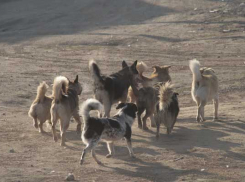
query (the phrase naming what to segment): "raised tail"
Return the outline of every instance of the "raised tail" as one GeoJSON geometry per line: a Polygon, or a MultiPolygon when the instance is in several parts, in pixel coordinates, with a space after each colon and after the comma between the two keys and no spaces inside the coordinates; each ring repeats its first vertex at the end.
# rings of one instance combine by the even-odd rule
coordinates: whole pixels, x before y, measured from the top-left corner
{"type": "Polygon", "coordinates": [[[198,60],[194,59],[192,60],[190,60],[189,65],[191,71],[193,75],[193,81],[197,82],[201,81],[202,77],[200,70],[200,62],[198,60]]]}
{"type": "Polygon", "coordinates": [[[47,85],[45,81],[44,81],[42,82],[41,82],[37,88],[37,95],[34,101],[36,103],[41,102],[42,103],[44,99],[46,93],[49,86],[47,85]]]}
{"type": "Polygon", "coordinates": [[[103,80],[101,76],[100,70],[97,64],[94,60],[91,60],[89,63],[89,69],[92,76],[95,82],[101,82],[99,83],[103,82],[103,80]]]}
{"type": "Polygon", "coordinates": [[[139,73],[139,75],[141,75],[142,77],[143,72],[147,71],[148,70],[148,66],[143,62],[142,61],[138,63],[137,64],[136,68],[139,73]]]}
{"type": "Polygon", "coordinates": [[[169,83],[171,82],[166,82],[165,84],[160,86],[159,91],[159,109],[162,110],[163,110],[169,106],[172,100],[172,97],[174,93],[173,90],[173,84],[169,83]]]}
{"type": "Polygon", "coordinates": [[[101,114],[103,110],[103,106],[98,100],[94,99],[88,99],[81,105],[80,110],[80,114],[83,118],[85,126],[86,124],[86,123],[90,117],[89,111],[90,112],[92,110],[98,110],[101,114]]]}
{"type": "Polygon", "coordinates": [[[66,77],[62,76],[59,76],[54,79],[53,88],[53,92],[52,96],[54,97],[55,101],[59,101],[62,97],[63,94],[66,94],[68,88],[69,82],[69,81],[66,77]]]}

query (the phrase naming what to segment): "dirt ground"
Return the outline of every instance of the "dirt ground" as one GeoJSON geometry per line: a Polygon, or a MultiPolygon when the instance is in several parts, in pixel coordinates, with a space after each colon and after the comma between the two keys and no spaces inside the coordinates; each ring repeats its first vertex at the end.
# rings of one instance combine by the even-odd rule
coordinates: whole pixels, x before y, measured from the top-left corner
{"type": "MultiPolygon", "coordinates": [[[[125,0],[118,1],[108,0],[40,0],[0,0],[0,84],[0,181],[40,182],[45,181],[54,182],[64,181],[68,173],[74,173],[76,181],[91,182],[132,182],[155,181],[159,182],[180,181],[245,181],[245,99],[245,2],[237,0],[125,0]],[[136,60],[143,61],[150,67],[154,65],[171,65],[170,74],[176,89],[179,93],[180,107],[180,114],[175,128],[170,136],[166,136],[166,129],[162,127],[159,141],[155,139],[155,128],[151,128],[149,132],[140,131],[134,124],[132,141],[136,159],[131,159],[128,154],[125,141],[116,142],[116,157],[109,159],[105,158],[107,151],[106,145],[102,142],[97,148],[96,153],[104,165],[99,167],[89,154],[83,166],[79,166],[79,160],[84,146],[80,138],[75,131],[76,123],[71,123],[67,136],[67,144],[65,148],[54,142],[49,127],[44,127],[46,133],[42,135],[32,126],[32,121],[27,114],[30,106],[36,95],[36,88],[41,81],[45,81],[50,85],[56,75],[63,75],[73,79],[77,73],[84,89],[80,99],[80,104],[86,99],[92,97],[92,83],[88,70],[88,63],[89,59],[96,59],[103,74],[109,74],[121,69],[121,61],[126,60],[129,64],[136,60]],[[196,58],[205,66],[213,68],[217,74],[219,79],[220,96],[219,121],[212,121],[213,107],[211,102],[205,109],[207,121],[200,124],[195,122],[196,107],[190,95],[192,77],[188,65],[188,60],[196,58]]],[[[111,112],[115,114],[115,106],[111,112]]],[[[149,75],[152,69],[145,74],[149,75]]]]}

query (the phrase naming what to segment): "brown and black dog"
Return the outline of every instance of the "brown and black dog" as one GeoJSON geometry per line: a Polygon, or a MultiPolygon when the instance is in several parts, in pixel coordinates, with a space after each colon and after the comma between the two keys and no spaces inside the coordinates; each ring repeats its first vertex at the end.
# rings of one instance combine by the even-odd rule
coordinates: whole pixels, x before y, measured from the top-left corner
{"type": "Polygon", "coordinates": [[[105,112],[104,117],[110,117],[111,105],[120,101],[124,103],[127,99],[128,89],[131,83],[131,80],[138,76],[138,72],[136,68],[137,64],[136,60],[131,66],[127,66],[125,60],[122,64],[123,69],[115,73],[108,76],[105,76],[101,75],[100,69],[95,61],[90,61],[89,64],[89,69],[91,73],[94,83],[94,97],[101,102],[104,106],[104,108],[105,112]]]}

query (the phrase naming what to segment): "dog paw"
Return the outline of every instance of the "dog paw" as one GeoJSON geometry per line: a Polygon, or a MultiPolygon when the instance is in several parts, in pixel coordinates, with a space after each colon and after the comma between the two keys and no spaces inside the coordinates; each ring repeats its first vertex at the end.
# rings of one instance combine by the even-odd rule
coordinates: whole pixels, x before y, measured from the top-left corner
{"type": "Polygon", "coordinates": [[[83,163],[83,160],[80,160],[80,165],[84,164],[83,163]]]}
{"type": "Polygon", "coordinates": [[[106,158],[111,158],[112,156],[112,154],[108,154],[107,153],[106,158]]]}
{"type": "Polygon", "coordinates": [[[98,165],[103,165],[102,162],[98,161],[97,162],[98,165]]]}

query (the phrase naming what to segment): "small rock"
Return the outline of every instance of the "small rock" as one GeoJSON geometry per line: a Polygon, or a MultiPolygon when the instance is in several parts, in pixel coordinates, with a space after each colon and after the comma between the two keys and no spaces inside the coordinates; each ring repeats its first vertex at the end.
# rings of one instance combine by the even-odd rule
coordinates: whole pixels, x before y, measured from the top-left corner
{"type": "Polygon", "coordinates": [[[34,167],[32,164],[31,167],[34,167]]]}
{"type": "Polygon", "coordinates": [[[202,172],[206,170],[205,169],[201,169],[202,172]]]}
{"type": "Polygon", "coordinates": [[[226,168],[229,168],[229,165],[226,165],[226,168]]]}
{"type": "Polygon", "coordinates": [[[5,113],[1,114],[5,116],[7,114],[5,113]]]}
{"type": "Polygon", "coordinates": [[[74,181],[75,179],[74,175],[71,173],[70,172],[66,178],[67,181],[74,181]]]}
{"type": "Polygon", "coordinates": [[[11,153],[15,153],[14,149],[10,149],[9,152],[11,153]]]}
{"type": "Polygon", "coordinates": [[[55,173],[54,169],[53,171],[49,172],[51,173],[55,173]]]}

